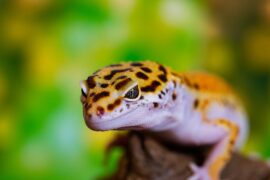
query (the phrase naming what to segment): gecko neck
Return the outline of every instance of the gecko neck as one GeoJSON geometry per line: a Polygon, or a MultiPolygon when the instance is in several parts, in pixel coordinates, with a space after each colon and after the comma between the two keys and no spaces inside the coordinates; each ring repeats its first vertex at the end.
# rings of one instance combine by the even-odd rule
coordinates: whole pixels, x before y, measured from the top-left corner
{"type": "Polygon", "coordinates": [[[190,102],[186,99],[190,96],[187,96],[187,90],[185,86],[181,85],[180,81],[178,79],[177,81],[169,83],[167,87],[165,88],[167,92],[167,97],[168,98],[164,99],[165,103],[162,108],[161,108],[157,110],[153,109],[153,112],[150,114],[153,114],[152,118],[156,118],[155,120],[156,124],[153,124],[153,125],[150,130],[153,131],[164,131],[168,130],[173,129],[179,125],[184,121],[186,115],[187,105],[187,104],[183,102],[190,102]],[[157,111],[161,111],[159,113],[155,112],[157,111]]]}

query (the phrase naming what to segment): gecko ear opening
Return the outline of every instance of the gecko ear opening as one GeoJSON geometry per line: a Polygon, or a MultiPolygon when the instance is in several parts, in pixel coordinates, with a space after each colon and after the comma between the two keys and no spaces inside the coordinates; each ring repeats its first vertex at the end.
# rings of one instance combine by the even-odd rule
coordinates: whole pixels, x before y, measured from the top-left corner
{"type": "Polygon", "coordinates": [[[88,88],[85,81],[81,81],[80,83],[82,95],[85,97],[87,96],[88,92],[88,88]]]}
{"type": "Polygon", "coordinates": [[[141,92],[139,88],[137,83],[135,84],[134,84],[127,89],[124,94],[124,96],[125,100],[130,101],[136,101],[140,98],[141,94],[141,92]]]}

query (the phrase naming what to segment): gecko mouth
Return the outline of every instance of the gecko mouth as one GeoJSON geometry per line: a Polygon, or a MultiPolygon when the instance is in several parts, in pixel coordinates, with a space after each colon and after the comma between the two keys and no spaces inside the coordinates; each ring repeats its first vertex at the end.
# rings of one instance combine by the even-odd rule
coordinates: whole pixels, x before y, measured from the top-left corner
{"type": "Polygon", "coordinates": [[[132,120],[131,117],[132,117],[137,113],[135,113],[140,107],[140,106],[131,110],[116,117],[114,117],[110,119],[103,119],[101,122],[100,119],[94,122],[92,118],[86,119],[85,121],[88,127],[93,130],[100,131],[107,130],[111,130],[115,129],[119,130],[138,129],[138,130],[143,128],[141,127],[143,126],[137,125],[139,123],[135,121],[130,121],[132,120]],[[124,126],[128,123],[132,124],[130,125],[124,126]]]}
{"type": "Polygon", "coordinates": [[[137,125],[132,125],[134,126],[126,126],[115,129],[117,130],[141,130],[145,129],[141,126],[137,125]]]}

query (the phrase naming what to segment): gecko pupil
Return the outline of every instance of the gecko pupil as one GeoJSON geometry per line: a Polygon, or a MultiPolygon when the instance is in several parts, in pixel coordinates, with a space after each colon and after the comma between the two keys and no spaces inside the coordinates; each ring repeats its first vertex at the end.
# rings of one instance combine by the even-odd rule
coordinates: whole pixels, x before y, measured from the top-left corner
{"type": "Polygon", "coordinates": [[[134,87],[128,91],[125,95],[125,98],[130,99],[136,99],[139,95],[139,91],[138,86],[136,86],[134,87]]]}

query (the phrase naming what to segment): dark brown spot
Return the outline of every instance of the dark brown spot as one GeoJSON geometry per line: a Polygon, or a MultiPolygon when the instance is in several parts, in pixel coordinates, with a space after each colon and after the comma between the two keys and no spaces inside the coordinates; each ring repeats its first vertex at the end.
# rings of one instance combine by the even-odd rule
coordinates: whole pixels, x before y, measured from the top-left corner
{"type": "Polygon", "coordinates": [[[165,92],[163,91],[161,91],[161,94],[165,95],[165,92]]]}
{"type": "Polygon", "coordinates": [[[141,67],[141,68],[144,72],[151,73],[152,71],[150,68],[146,67],[141,67]]]}
{"type": "Polygon", "coordinates": [[[127,77],[128,76],[123,75],[116,78],[118,80],[119,79],[123,79],[127,77]]]}
{"type": "Polygon", "coordinates": [[[96,83],[94,79],[94,76],[89,76],[87,79],[87,83],[89,88],[91,89],[95,87],[96,85],[96,83]]]}
{"type": "Polygon", "coordinates": [[[130,66],[142,66],[143,64],[142,63],[135,62],[130,64],[132,65],[130,66]]]}
{"type": "Polygon", "coordinates": [[[154,107],[155,108],[156,108],[160,105],[156,102],[153,103],[154,107]]]}
{"type": "Polygon", "coordinates": [[[160,87],[161,83],[159,81],[153,80],[155,81],[152,81],[151,85],[146,86],[141,88],[142,91],[147,92],[154,92],[159,85],[160,87]]]}
{"type": "Polygon", "coordinates": [[[159,99],[162,99],[162,95],[160,94],[158,95],[159,99]]]}
{"type": "Polygon", "coordinates": [[[176,100],[177,96],[176,93],[173,93],[172,95],[172,99],[175,100],[176,100]]]}
{"type": "Polygon", "coordinates": [[[121,99],[117,99],[114,104],[117,106],[121,104],[121,99]]]}
{"type": "Polygon", "coordinates": [[[107,66],[108,67],[118,67],[123,65],[121,64],[114,64],[107,66]]]}
{"type": "Polygon", "coordinates": [[[137,72],[136,75],[138,78],[146,80],[148,79],[148,76],[145,74],[141,72],[137,72]]]}
{"type": "Polygon", "coordinates": [[[121,89],[123,87],[128,84],[131,80],[132,79],[129,78],[125,79],[116,84],[115,87],[117,90],[121,89]]]}
{"type": "Polygon", "coordinates": [[[108,105],[107,108],[107,109],[111,111],[112,110],[116,107],[120,105],[121,103],[121,99],[117,99],[116,101],[115,99],[115,102],[108,105]]]}
{"type": "Polygon", "coordinates": [[[108,84],[106,83],[99,85],[103,88],[109,87],[108,86],[108,84]]]}
{"type": "Polygon", "coordinates": [[[129,108],[131,106],[128,104],[126,104],[126,107],[129,108]]]}
{"type": "Polygon", "coordinates": [[[166,68],[164,66],[160,65],[159,66],[159,70],[163,72],[163,74],[167,74],[166,68]]]}
{"type": "Polygon", "coordinates": [[[166,75],[162,74],[161,74],[159,75],[158,76],[158,77],[161,81],[166,82],[167,82],[167,79],[166,75]]]}
{"type": "Polygon", "coordinates": [[[199,105],[199,100],[197,99],[196,98],[193,105],[194,109],[197,109],[199,105]]]}
{"type": "Polygon", "coordinates": [[[118,80],[127,78],[127,76],[123,75],[118,77],[117,76],[116,80],[111,83],[111,85],[114,85],[118,80]]]}
{"type": "Polygon", "coordinates": [[[105,112],[103,107],[99,106],[97,108],[97,113],[96,111],[97,116],[102,116],[104,113],[105,112]]]}
{"type": "Polygon", "coordinates": [[[199,86],[196,82],[194,85],[193,85],[196,90],[199,90],[200,87],[199,86]]]}
{"type": "Polygon", "coordinates": [[[112,110],[114,109],[114,104],[109,104],[107,107],[107,109],[111,111],[112,110]]]}
{"type": "Polygon", "coordinates": [[[101,92],[97,94],[93,97],[93,102],[96,102],[100,99],[104,97],[110,96],[108,95],[111,94],[107,91],[102,91],[104,92],[101,92]]]}
{"type": "Polygon", "coordinates": [[[140,98],[141,100],[144,99],[144,96],[141,96],[140,98]]]}
{"type": "Polygon", "coordinates": [[[128,71],[132,70],[129,68],[125,68],[127,69],[120,69],[112,70],[111,73],[105,76],[104,75],[104,79],[109,80],[113,79],[112,78],[115,74],[127,71],[128,71]]]}

